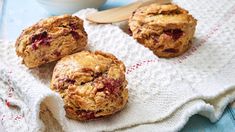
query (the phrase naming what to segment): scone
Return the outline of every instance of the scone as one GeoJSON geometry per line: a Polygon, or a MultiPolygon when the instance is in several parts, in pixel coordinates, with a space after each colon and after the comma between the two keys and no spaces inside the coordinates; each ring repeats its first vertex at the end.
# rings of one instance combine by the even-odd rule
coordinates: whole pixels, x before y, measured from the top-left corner
{"type": "Polygon", "coordinates": [[[99,52],[81,51],[83,52],[76,53],[72,55],[67,56],[61,59],[56,65],[54,69],[51,84],[51,89],[59,93],[63,99],[65,104],[64,109],[65,107],[66,115],[69,118],[77,120],[88,120],[110,115],[123,109],[127,102],[128,98],[127,82],[125,78],[125,65],[114,56],[110,54],[99,52]]]}
{"type": "Polygon", "coordinates": [[[193,37],[195,29],[197,23],[196,19],[185,10],[176,5],[172,4],[165,5],[151,4],[151,5],[139,8],[132,15],[129,20],[129,27],[131,31],[134,38],[140,43],[147,47],[151,50],[158,56],[167,58],[179,56],[188,50],[191,44],[190,41],[193,37]]]}
{"type": "Polygon", "coordinates": [[[57,16],[48,18],[40,21],[34,25],[24,30],[23,31],[17,40],[15,45],[16,49],[17,55],[23,58],[23,62],[27,67],[32,68],[57,60],[65,56],[76,52],[81,50],[85,48],[87,44],[87,34],[84,29],[83,24],[83,20],[75,16],[67,15],[63,15],[61,16],[57,16]]]}

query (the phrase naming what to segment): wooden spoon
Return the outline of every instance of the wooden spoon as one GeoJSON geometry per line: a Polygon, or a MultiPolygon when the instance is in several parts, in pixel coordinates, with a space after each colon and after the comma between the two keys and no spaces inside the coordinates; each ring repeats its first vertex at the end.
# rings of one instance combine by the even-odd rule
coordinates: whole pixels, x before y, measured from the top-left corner
{"type": "Polygon", "coordinates": [[[112,23],[124,21],[128,19],[131,15],[137,8],[148,5],[152,3],[164,4],[171,3],[172,0],[141,0],[125,6],[120,7],[107,10],[94,13],[91,14],[86,17],[87,20],[91,22],[97,23],[101,23],[103,24],[108,23],[112,23]]]}

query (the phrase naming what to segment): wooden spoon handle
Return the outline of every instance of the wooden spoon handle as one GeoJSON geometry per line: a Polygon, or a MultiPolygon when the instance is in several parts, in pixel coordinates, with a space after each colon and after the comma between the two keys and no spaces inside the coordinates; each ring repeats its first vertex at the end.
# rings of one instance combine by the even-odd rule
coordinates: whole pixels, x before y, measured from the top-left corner
{"type": "Polygon", "coordinates": [[[149,4],[156,3],[163,4],[170,3],[173,1],[171,0],[139,0],[141,1],[137,1],[141,3],[141,7],[144,6],[151,5],[149,4]]]}
{"type": "Polygon", "coordinates": [[[135,2],[126,6],[124,6],[107,10],[99,12],[94,13],[87,16],[86,19],[91,22],[98,23],[104,23],[102,24],[109,23],[113,23],[127,20],[131,15],[133,11],[135,11],[137,8],[148,5],[152,3],[157,3],[162,4],[171,3],[172,0],[142,0],[135,2]]]}

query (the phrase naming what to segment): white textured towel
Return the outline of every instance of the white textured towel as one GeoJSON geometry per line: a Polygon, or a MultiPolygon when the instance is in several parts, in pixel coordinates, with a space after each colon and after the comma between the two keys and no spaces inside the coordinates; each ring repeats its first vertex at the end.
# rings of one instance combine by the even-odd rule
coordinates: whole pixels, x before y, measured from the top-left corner
{"type": "MultiPolygon", "coordinates": [[[[191,115],[198,113],[207,117],[212,121],[218,120],[227,104],[235,99],[235,5],[235,1],[227,0],[175,0],[176,3],[189,10],[198,20],[198,24],[192,48],[183,56],[171,59],[161,59],[157,57],[149,50],[135,41],[132,37],[128,35],[117,25],[102,25],[90,24],[85,21],[85,28],[88,34],[89,40],[89,49],[94,50],[100,50],[112,53],[125,63],[127,70],[126,76],[128,81],[129,95],[129,101],[127,107],[122,111],[110,117],[93,121],[85,122],[70,120],[64,116],[63,102],[59,95],[53,92],[49,88],[49,84],[54,64],[49,64],[46,66],[30,70],[20,63],[21,59],[16,56],[13,43],[9,42],[1,42],[0,51],[0,93],[1,97],[0,104],[0,120],[7,131],[61,131],[62,129],[69,132],[76,131],[110,131],[114,130],[125,131],[135,131],[140,130],[149,131],[156,129],[163,131],[176,131],[182,128],[191,115]]],[[[93,9],[87,9],[75,14],[83,18],[85,14],[96,11],[93,9]]]]}

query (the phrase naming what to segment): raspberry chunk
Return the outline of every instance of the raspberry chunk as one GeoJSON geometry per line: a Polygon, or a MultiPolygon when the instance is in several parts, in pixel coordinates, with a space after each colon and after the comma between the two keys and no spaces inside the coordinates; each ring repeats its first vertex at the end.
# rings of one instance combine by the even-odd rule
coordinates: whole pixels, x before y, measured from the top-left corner
{"type": "Polygon", "coordinates": [[[72,31],[70,32],[75,40],[79,40],[80,36],[79,35],[76,31],[72,31]]]}
{"type": "Polygon", "coordinates": [[[38,34],[33,35],[31,40],[32,46],[32,47],[34,50],[38,49],[38,46],[41,45],[48,45],[49,47],[50,43],[50,38],[48,37],[48,33],[45,31],[42,32],[38,34]]]}
{"type": "Polygon", "coordinates": [[[176,29],[172,30],[168,30],[164,31],[165,34],[172,37],[175,41],[179,39],[183,34],[183,31],[179,29],[176,29]]]}
{"type": "Polygon", "coordinates": [[[104,78],[103,77],[102,82],[104,86],[103,89],[99,89],[99,91],[107,91],[111,94],[118,94],[120,91],[120,89],[122,82],[121,80],[117,80],[110,78],[104,78]]]}

